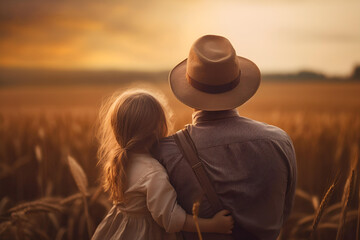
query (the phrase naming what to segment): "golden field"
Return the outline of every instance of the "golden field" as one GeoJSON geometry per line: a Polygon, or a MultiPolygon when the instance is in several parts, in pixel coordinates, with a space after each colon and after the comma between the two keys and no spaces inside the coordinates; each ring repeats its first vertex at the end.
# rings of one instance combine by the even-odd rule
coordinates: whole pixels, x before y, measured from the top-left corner
{"type": "MultiPolygon", "coordinates": [[[[100,186],[96,156],[97,146],[95,135],[97,120],[97,112],[104,98],[127,87],[144,87],[159,91],[167,96],[169,105],[173,111],[174,130],[180,129],[183,125],[190,122],[192,110],[178,102],[171,94],[166,82],[158,82],[154,84],[138,82],[126,85],[60,86],[30,86],[26,87],[12,86],[0,87],[0,239],[88,239],[111,205],[100,186]]],[[[247,103],[239,109],[240,115],[275,125],[287,131],[293,140],[297,156],[298,170],[298,189],[292,215],[284,227],[279,239],[355,239],[359,237],[360,197],[359,189],[360,107],[360,83],[352,82],[278,82],[263,82],[257,94],[247,103]]]]}

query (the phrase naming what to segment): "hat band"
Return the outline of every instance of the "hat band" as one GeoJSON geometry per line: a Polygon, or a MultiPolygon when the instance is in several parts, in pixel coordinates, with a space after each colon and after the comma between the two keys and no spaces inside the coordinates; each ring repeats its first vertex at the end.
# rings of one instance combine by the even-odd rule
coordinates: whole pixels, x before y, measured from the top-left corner
{"type": "Polygon", "coordinates": [[[241,71],[239,71],[239,74],[235,79],[228,83],[220,85],[210,85],[202,83],[192,78],[186,73],[186,76],[188,81],[191,85],[193,87],[200,91],[213,94],[222,93],[229,91],[233,89],[239,84],[240,80],[241,71]]]}

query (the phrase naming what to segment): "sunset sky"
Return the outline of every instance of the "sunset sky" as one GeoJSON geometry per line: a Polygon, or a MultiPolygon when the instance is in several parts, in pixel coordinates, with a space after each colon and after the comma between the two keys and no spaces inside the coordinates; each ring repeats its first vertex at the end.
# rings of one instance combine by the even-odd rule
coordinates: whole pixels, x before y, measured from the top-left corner
{"type": "Polygon", "coordinates": [[[319,71],[331,75],[349,75],[355,64],[360,64],[360,0],[277,0],[272,1],[260,0],[237,1],[233,0],[214,1],[166,0],[115,0],[107,1],[79,0],[75,1],[57,0],[48,1],[28,0],[0,0],[0,67],[18,67],[72,69],[115,69],[157,71],[169,69],[186,57],[193,41],[204,34],[214,34],[226,36],[233,44],[238,55],[246,57],[257,63],[263,72],[288,72],[306,69],[319,71]]]}

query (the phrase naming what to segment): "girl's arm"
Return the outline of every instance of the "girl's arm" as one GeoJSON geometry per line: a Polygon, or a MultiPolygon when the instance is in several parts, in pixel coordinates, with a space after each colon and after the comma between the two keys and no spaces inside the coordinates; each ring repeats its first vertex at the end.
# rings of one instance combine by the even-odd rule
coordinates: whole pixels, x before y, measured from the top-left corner
{"type": "MultiPolygon", "coordinates": [[[[168,232],[174,232],[185,231],[196,232],[196,227],[192,215],[188,215],[177,203],[177,195],[173,187],[170,183],[165,169],[154,158],[154,166],[155,170],[144,176],[144,182],[141,184],[146,195],[147,208],[156,222],[168,232]]],[[[229,212],[224,210],[217,213],[213,218],[207,219],[203,219],[199,218],[200,230],[203,232],[230,233],[232,228],[232,223],[233,221],[231,216],[226,216],[229,212]]]]}
{"type": "MultiPolygon", "coordinates": [[[[228,210],[223,210],[215,214],[213,218],[206,219],[204,218],[198,218],[199,227],[201,232],[231,234],[234,223],[234,221],[228,210]]],[[[196,229],[195,222],[192,215],[187,214],[186,219],[184,225],[182,229],[183,231],[192,232],[196,232],[197,230],[196,229]]]]}

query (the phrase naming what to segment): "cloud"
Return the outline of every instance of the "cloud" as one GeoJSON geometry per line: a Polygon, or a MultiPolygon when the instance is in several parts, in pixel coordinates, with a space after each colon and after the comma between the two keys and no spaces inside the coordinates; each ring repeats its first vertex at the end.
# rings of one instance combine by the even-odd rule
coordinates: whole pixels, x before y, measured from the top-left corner
{"type": "Polygon", "coordinates": [[[290,39],[293,41],[297,42],[324,43],[324,42],[331,43],[337,43],[358,44],[360,41],[360,35],[355,32],[350,32],[338,31],[334,32],[321,30],[313,31],[315,30],[303,30],[301,31],[288,31],[286,35],[288,39],[290,39]]]}
{"type": "Polygon", "coordinates": [[[123,0],[119,1],[107,0],[100,1],[94,0],[58,1],[36,0],[0,0],[0,67],[86,68],[111,68],[157,70],[170,68],[185,58],[193,41],[204,34],[220,34],[229,38],[239,54],[249,58],[268,70],[275,69],[293,70],[300,66],[324,67],[319,70],[345,71],[352,62],[360,59],[358,55],[360,30],[358,24],[360,19],[357,10],[360,5],[355,1],[342,2],[338,0],[328,1],[321,0],[313,1],[293,1],[277,0],[273,2],[262,0],[227,1],[139,0],[123,0]],[[331,68],[324,60],[337,59],[331,68]],[[316,53],[319,58],[308,57],[316,53]]]}
{"type": "Polygon", "coordinates": [[[2,54],[0,64],[4,66],[16,65],[54,67],[90,67],[103,66],[110,63],[111,67],[119,67],[122,63],[126,68],[139,62],[139,66],[147,64],[137,60],[157,53],[155,49],[164,43],[164,36],[173,30],[165,19],[168,13],[161,13],[162,8],[150,8],[154,2],[146,1],[123,2],[75,1],[2,1],[0,5],[0,50],[2,54]],[[117,62],[109,63],[115,60],[120,60],[117,62]],[[95,62],[98,57],[98,63],[95,62]]]}

